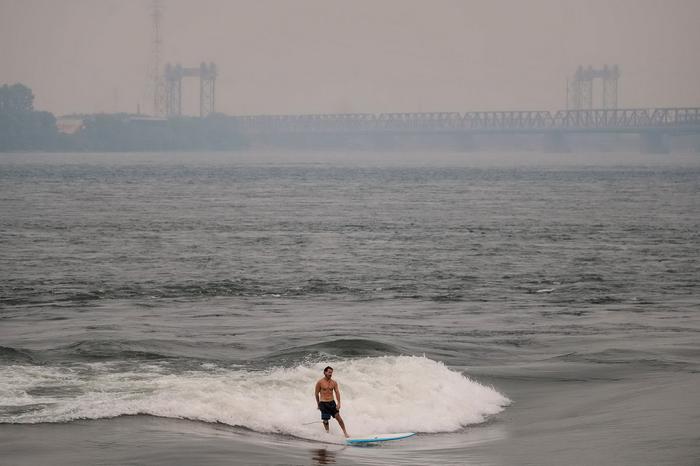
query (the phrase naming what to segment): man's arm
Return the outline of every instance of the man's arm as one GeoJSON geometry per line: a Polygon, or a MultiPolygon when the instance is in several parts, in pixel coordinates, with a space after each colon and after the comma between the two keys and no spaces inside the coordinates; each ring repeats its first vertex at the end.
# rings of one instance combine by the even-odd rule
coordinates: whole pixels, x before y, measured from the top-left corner
{"type": "Polygon", "coordinates": [[[340,410],[341,404],[341,397],[339,387],[339,385],[336,381],[335,383],[334,390],[336,396],[337,402],[337,409],[340,410]]]}
{"type": "Polygon", "coordinates": [[[317,382],[314,390],[314,394],[316,402],[317,408],[318,406],[320,401],[319,397],[320,389],[321,391],[320,382],[321,381],[317,382]]]}

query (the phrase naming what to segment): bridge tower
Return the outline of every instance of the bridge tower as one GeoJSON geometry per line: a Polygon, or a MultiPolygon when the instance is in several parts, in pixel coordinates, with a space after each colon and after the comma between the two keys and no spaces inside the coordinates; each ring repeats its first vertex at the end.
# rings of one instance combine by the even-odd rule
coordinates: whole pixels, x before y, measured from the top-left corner
{"type": "Polygon", "coordinates": [[[570,99],[570,108],[577,110],[588,110],[594,108],[594,81],[599,78],[602,82],[602,89],[601,104],[603,109],[616,109],[618,105],[618,82],[620,75],[619,66],[615,65],[611,66],[605,65],[600,69],[596,69],[589,65],[588,67],[579,66],[575,72],[568,91],[568,95],[567,99],[570,99]]]}
{"type": "Polygon", "coordinates": [[[213,63],[207,64],[203,62],[200,65],[200,71],[199,75],[200,79],[200,117],[205,117],[215,112],[215,88],[217,73],[217,66],[213,63]]]}
{"type": "Polygon", "coordinates": [[[164,74],[165,82],[166,106],[166,115],[169,117],[178,117],[182,115],[182,80],[186,77],[198,77],[200,81],[200,117],[205,117],[215,112],[215,84],[218,73],[216,65],[212,63],[207,64],[202,62],[199,67],[193,68],[183,68],[180,64],[174,65],[168,63],[165,68],[164,74]]]}
{"type": "Polygon", "coordinates": [[[165,68],[164,76],[165,84],[165,101],[166,111],[165,113],[167,117],[178,117],[182,115],[182,87],[183,69],[181,65],[172,65],[168,63],[165,68]]]}
{"type": "Polygon", "coordinates": [[[620,75],[619,67],[617,64],[610,67],[606,64],[601,71],[601,77],[603,80],[603,97],[602,104],[604,109],[618,109],[618,82],[620,75]]]}

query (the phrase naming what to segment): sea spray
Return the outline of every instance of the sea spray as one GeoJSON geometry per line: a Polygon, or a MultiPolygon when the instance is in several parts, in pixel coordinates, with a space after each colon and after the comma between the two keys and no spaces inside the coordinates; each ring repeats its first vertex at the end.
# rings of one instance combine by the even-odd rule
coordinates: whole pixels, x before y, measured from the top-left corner
{"type": "MultiPolygon", "coordinates": [[[[222,423],[263,432],[272,432],[313,439],[324,439],[321,427],[307,422],[320,415],[314,405],[313,386],[322,375],[323,363],[307,363],[291,367],[277,367],[259,371],[236,368],[222,368],[209,363],[195,371],[175,372],[165,363],[138,363],[127,371],[122,364],[111,363],[88,363],[71,368],[13,365],[0,368],[0,380],[4,380],[0,394],[0,422],[13,423],[65,422],[77,419],[92,419],[139,414],[222,423]]],[[[437,362],[424,357],[402,356],[384,356],[331,361],[342,393],[342,413],[350,431],[355,435],[392,431],[449,432],[467,425],[483,422],[488,416],[500,412],[510,401],[492,388],[484,386],[437,362]]]]}

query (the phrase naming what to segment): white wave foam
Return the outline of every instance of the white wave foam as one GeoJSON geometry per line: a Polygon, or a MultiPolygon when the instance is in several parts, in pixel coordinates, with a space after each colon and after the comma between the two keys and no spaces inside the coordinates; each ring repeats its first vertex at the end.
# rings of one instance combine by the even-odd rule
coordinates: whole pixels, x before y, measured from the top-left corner
{"type": "MultiPolygon", "coordinates": [[[[322,375],[323,363],[259,371],[218,368],[208,364],[200,370],[176,374],[164,366],[148,364],[127,372],[119,364],[93,363],[71,369],[16,365],[0,367],[0,422],[23,423],[54,422],[112,417],[131,414],[141,414],[215,422],[244,427],[257,431],[282,433],[310,439],[329,439],[322,431],[319,412],[315,407],[313,392],[314,384],[322,375]]],[[[424,357],[389,356],[339,361],[333,363],[342,396],[342,413],[351,434],[357,435],[388,431],[443,432],[453,431],[467,425],[482,422],[487,416],[500,412],[510,401],[495,390],[477,383],[437,362],[424,357]]],[[[334,434],[340,433],[337,424],[332,422],[334,434]]]]}

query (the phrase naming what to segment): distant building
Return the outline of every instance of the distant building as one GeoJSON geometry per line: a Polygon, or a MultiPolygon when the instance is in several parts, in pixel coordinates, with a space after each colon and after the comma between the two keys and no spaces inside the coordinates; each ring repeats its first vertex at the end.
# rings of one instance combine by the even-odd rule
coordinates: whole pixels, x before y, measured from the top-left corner
{"type": "Polygon", "coordinates": [[[158,117],[143,115],[132,115],[127,117],[125,121],[131,122],[142,123],[159,123],[163,124],[168,122],[168,119],[164,117],[158,117]]]}
{"type": "Polygon", "coordinates": [[[82,117],[70,116],[63,116],[57,118],[56,123],[57,129],[60,133],[69,134],[74,134],[80,130],[83,126],[84,120],[82,117]]]}

